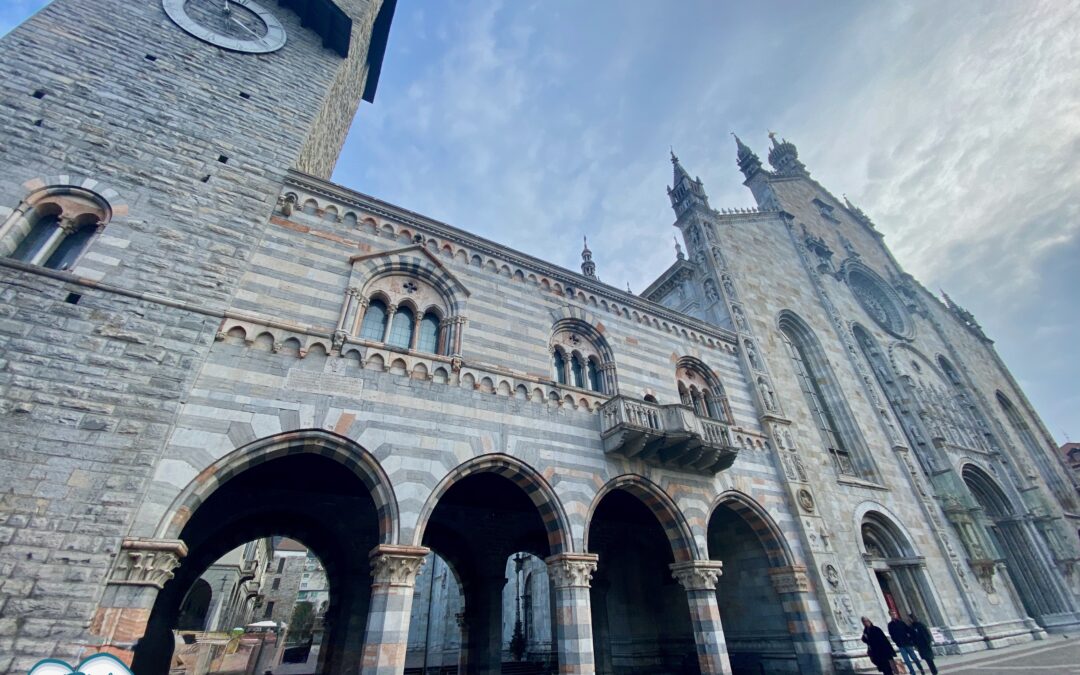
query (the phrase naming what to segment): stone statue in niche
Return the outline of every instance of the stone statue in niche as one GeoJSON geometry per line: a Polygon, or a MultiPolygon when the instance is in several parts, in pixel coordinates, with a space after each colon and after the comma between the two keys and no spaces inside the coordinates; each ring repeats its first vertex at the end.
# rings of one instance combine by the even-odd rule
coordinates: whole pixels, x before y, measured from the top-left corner
{"type": "Polygon", "coordinates": [[[761,398],[764,405],[768,411],[772,412],[776,410],[776,404],[773,392],[764,378],[758,378],[758,386],[761,398]]]}
{"type": "Polygon", "coordinates": [[[704,289],[707,300],[711,302],[718,301],[719,297],[715,284],[712,279],[706,279],[704,283],[704,289]]]}
{"type": "Polygon", "coordinates": [[[726,275],[722,277],[722,283],[724,290],[727,294],[730,299],[735,300],[735,292],[731,278],[726,275]]]}
{"type": "Polygon", "coordinates": [[[823,575],[832,588],[837,589],[840,587],[840,576],[836,567],[831,564],[827,564],[824,566],[823,575]]]}
{"type": "Polygon", "coordinates": [[[763,369],[760,358],[752,341],[750,340],[744,340],[744,346],[747,357],[752,369],[756,371],[762,371],[763,369]]]}
{"type": "Polygon", "coordinates": [[[744,313],[740,306],[734,305],[736,306],[732,306],[732,313],[735,324],[738,330],[745,332],[748,332],[748,324],[744,313]]]}

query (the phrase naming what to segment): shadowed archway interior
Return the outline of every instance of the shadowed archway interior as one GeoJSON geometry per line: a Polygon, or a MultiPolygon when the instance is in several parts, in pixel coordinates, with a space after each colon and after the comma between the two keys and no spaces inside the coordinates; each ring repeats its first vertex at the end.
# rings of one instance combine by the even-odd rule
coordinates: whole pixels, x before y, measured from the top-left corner
{"type": "Polygon", "coordinates": [[[699,668],[686,593],[673,576],[668,566],[675,561],[669,539],[655,514],[639,499],[623,489],[614,489],[602,498],[595,510],[589,527],[588,550],[600,557],[591,585],[591,602],[595,661],[597,674],[682,673],[699,673],[699,668]]]}
{"type": "Polygon", "coordinates": [[[729,506],[721,504],[714,511],[709,523],[708,536],[709,558],[723,562],[723,572],[718,581],[717,596],[733,674],[737,675],[755,673],[799,673],[799,664],[788,626],[789,619],[783,601],[775,589],[768,571],[779,561],[771,560],[758,534],[745,517],[729,506]]]}
{"type": "Polygon", "coordinates": [[[224,483],[197,507],[180,534],[190,550],[172,579],[165,584],[154,603],[145,634],[136,647],[132,669],[139,675],[164,675],[168,673],[174,645],[172,631],[178,625],[181,604],[189,589],[214,561],[237,546],[251,540],[278,535],[288,536],[303,543],[324,563],[330,588],[330,605],[326,613],[327,637],[320,655],[319,673],[356,673],[361,662],[371,583],[368,553],[379,541],[379,522],[373,497],[358,476],[333,459],[310,453],[296,453],[267,461],[245,470],[224,483]]]}
{"type": "MultiPolygon", "coordinates": [[[[506,570],[508,557],[517,552],[527,552],[542,559],[552,554],[548,531],[540,512],[523,488],[509,478],[493,472],[483,471],[465,476],[449,487],[436,504],[424,528],[422,543],[443,558],[460,580],[464,602],[459,673],[501,673],[504,653],[503,634],[503,588],[507,581],[506,570]]],[[[550,602],[549,598],[533,598],[533,602],[550,602]]]]}

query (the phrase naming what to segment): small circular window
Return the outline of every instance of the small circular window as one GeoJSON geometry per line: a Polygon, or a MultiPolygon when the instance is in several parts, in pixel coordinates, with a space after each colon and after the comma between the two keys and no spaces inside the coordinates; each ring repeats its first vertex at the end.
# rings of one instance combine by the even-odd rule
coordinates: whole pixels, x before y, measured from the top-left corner
{"type": "Polygon", "coordinates": [[[856,299],[870,317],[889,332],[899,337],[908,337],[912,329],[902,306],[891,289],[871,272],[855,267],[848,272],[847,281],[856,299]]]}

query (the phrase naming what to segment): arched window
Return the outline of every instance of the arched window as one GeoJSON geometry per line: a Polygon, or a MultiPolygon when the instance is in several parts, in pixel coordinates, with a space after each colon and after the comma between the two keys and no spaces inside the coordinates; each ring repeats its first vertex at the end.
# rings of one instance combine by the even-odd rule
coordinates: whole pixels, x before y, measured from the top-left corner
{"type": "Polygon", "coordinates": [[[602,389],[600,374],[596,358],[594,357],[589,357],[587,364],[587,369],[589,389],[601,393],[602,389]]]}
{"type": "Polygon", "coordinates": [[[382,300],[374,299],[370,303],[364,314],[363,323],[360,333],[360,337],[364,339],[379,342],[383,340],[385,333],[387,314],[387,309],[385,304],[382,300]]]}
{"type": "Polygon", "coordinates": [[[710,368],[694,357],[681,357],[677,363],[676,374],[677,387],[682,405],[692,408],[699,417],[716,419],[722,421],[730,421],[723,386],[710,368]]]}
{"type": "Polygon", "coordinates": [[[393,317],[387,343],[393,346],[406,349],[410,348],[412,341],[415,320],[412,310],[407,307],[399,307],[393,317]]]}
{"type": "Polygon", "coordinates": [[[846,475],[857,475],[856,464],[852,455],[862,448],[854,438],[855,428],[843,401],[842,394],[837,385],[819,344],[808,327],[792,315],[784,313],[780,321],[781,336],[790,357],[802,391],[828,451],[832,455],[837,472],[846,475]],[[841,414],[847,424],[841,425],[841,414]]]}
{"type": "Polygon", "coordinates": [[[614,370],[611,366],[613,359],[610,349],[602,335],[591,324],[576,318],[560,319],[556,324],[549,344],[555,363],[555,378],[559,384],[568,385],[602,394],[612,394],[616,389],[614,370]]]}
{"type": "Polygon", "coordinates": [[[553,367],[556,381],[560,384],[567,385],[566,366],[566,361],[561,349],[555,349],[553,355],[553,367]]]}
{"type": "Polygon", "coordinates": [[[998,391],[996,397],[998,403],[1027,453],[1035,463],[1035,467],[1054,494],[1065,506],[1067,510],[1076,509],[1076,497],[1075,493],[1059,473],[1051,460],[1051,454],[1054,450],[1040,442],[1034,432],[1017,409],[1003,393],[998,391]]]}
{"type": "Polygon", "coordinates": [[[422,352],[433,353],[438,353],[439,327],[440,321],[437,315],[430,311],[425,313],[420,323],[420,331],[417,344],[417,349],[422,352]]]}
{"type": "Polygon", "coordinates": [[[571,356],[571,368],[574,387],[583,388],[585,387],[584,376],[584,369],[582,360],[579,354],[575,353],[571,356]]]}
{"type": "Polygon", "coordinates": [[[73,268],[94,237],[111,217],[112,208],[104,198],[91,191],[70,186],[51,186],[37,191],[26,199],[0,226],[0,255],[7,255],[17,260],[54,269],[65,270],[73,268]]]}

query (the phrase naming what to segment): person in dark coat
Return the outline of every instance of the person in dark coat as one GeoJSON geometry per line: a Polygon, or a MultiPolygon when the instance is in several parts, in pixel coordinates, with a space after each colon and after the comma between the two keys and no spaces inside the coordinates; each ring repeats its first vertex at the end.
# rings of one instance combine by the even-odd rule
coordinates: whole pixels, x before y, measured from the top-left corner
{"type": "Polygon", "coordinates": [[[896,654],[891,643],[882,630],[874,625],[865,615],[861,620],[864,626],[862,641],[868,645],[867,655],[880,672],[886,675],[893,675],[892,661],[896,654]]]}
{"type": "Polygon", "coordinates": [[[913,637],[915,646],[921,656],[927,663],[930,669],[931,675],[937,675],[938,671],[934,662],[933,643],[933,637],[926,625],[918,620],[914,613],[910,613],[908,624],[913,637]]]}
{"type": "Polygon", "coordinates": [[[890,621],[887,626],[889,634],[901,655],[911,675],[916,675],[916,665],[920,674],[926,675],[919,657],[915,654],[914,640],[910,627],[902,620],[897,611],[892,611],[890,621]]]}

